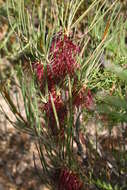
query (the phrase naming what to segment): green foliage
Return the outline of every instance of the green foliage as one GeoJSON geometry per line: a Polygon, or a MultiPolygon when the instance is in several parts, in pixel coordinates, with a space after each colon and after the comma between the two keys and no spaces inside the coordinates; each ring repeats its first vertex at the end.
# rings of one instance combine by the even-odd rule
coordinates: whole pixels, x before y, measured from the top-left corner
{"type": "Polygon", "coordinates": [[[117,186],[119,185],[115,185],[114,187],[110,184],[104,181],[102,181],[99,179],[96,180],[98,181],[94,181],[94,182],[99,189],[102,190],[122,190],[122,188],[120,187],[117,186]]]}

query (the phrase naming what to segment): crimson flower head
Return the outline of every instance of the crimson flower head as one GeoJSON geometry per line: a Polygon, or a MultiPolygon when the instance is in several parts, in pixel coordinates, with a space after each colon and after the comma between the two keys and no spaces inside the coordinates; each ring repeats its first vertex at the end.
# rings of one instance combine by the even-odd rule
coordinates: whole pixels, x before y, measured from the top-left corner
{"type": "Polygon", "coordinates": [[[73,172],[67,168],[65,168],[61,170],[59,178],[58,190],[81,190],[81,189],[83,185],[83,184],[74,172],[73,172]]]}
{"type": "Polygon", "coordinates": [[[66,35],[62,35],[62,33],[60,33],[55,37],[54,37],[51,44],[49,60],[51,61],[45,66],[45,68],[43,64],[38,62],[34,64],[34,70],[36,74],[38,82],[41,84],[42,89],[44,88],[45,84],[46,80],[47,81],[49,92],[56,84],[61,83],[62,83],[66,75],[68,74],[72,76],[73,76],[78,67],[79,67],[76,60],[76,56],[78,55],[79,51],[79,47],[72,42],[66,35]]]}
{"type": "Polygon", "coordinates": [[[70,74],[70,75],[74,74],[75,71],[78,67],[77,60],[76,62],[76,57],[79,53],[79,47],[72,42],[67,35],[62,35],[62,33],[60,33],[53,39],[50,50],[52,60],[51,63],[53,67],[54,71],[54,74],[59,76],[60,78],[65,76],[66,74],[70,74]]]}

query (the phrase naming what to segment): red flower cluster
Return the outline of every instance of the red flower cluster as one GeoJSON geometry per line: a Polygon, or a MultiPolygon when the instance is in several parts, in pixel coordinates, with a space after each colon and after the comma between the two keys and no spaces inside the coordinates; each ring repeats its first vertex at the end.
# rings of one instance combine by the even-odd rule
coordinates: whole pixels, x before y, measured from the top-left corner
{"type": "MultiPolygon", "coordinates": [[[[64,121],[66,114],[67,110],[65,105],[61,97],[61,96],[56,95],[56,91],[53,91],[52,94],[53,101],[54,103],[58,118],[60,126],[61,127],[64,122],[64,121]]],[[[48,101],[44,106],[44,109],[46,113],[47,117],[49,120],[49,127],[50,125],[52,132],[53,130],[54,135],[56,135],[58,131],[57,131],[58,129],[56,127],[56,120],[54,114],[53,108],[51,100],[51,96],[50,94],[48,101]]]]}
{"type": "Polygon", "coordinates": [[[60,82],[62,82],[67,74],[72,75],[73,75],[76,68],[78,68],[78,65],[76,61],[76,57],[79,52],[79,47],[73,44],[71,40],[65,35],[63,37],[62,33],[59,33],[53,40],[51,45],[50,52],[50,57],[49,59],[51,60],[50,64],[47,64],[44,69],[44,67],[43,64],[39,63],[37,63],[34,65],[34,69],[36,73],[37,77],[38,80],[42,87],[42,89],[44,85],[46,80],[47,80],[47,82],[49,90],[51,90],[53,86],[59,83],[60,82]]]}
{"type": "Polygon", "coordinates": [[[83,186],[83,184],[76,175],[76,174],[73,173],[73,172],[66,168],[65,168],[61,171],[60,175],[59,180],[58,190],[81,190],[82,186],[83,186]]]}
{"type": "Polygon", "coordinates": [[[51,64],[52,64],[54,68],[55,74],[61,77],[63,77],[67,74],[73,74],[75,69],[78,67],[76,60],[76,56],[79,52],[79,47],[73,44],[72,42],[66,35],[62,36],[60,33],[53,41],[51,47],[50,51],[51,51],[52,60],[51,64]]]}

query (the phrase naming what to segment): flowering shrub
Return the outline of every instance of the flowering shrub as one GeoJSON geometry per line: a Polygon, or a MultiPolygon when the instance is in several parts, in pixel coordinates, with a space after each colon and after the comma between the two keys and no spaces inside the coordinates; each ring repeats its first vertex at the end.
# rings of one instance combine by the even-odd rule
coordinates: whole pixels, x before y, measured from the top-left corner
{"type": "MultiPolygon", "coordinates": [[[[47,8],[45,9],[46,4],[39,1],[32,11],[26,7],[25,0],[20,0],[19,6],[15,0],[8,1],[8,15],[10,10],[10,12],[9,21],[12,17],[11,27],[13,22],[17,22],[14,26],[12,31],[16,31],[17,35],[20,39],[21,45],[21,52],[18,48],[17,54],[27,53],[25,59],[28,55],[28,60],[38,60],[33,63],[33,70],[37,79],[31,76],[29,81],[24,71],[22,65],[19,66],[17,74],[19,81],[18,89],[20,88],[23,98],[25,112],[25,116],[22,115],[20,107],[17,100],[17,105],[16,107],[8,93],[7,89],[2,87],[2,93],[10,108],[14,114],[18,122],[14,122],[5,114],[9,121],[15,126],[37,137],[37,148],[45,176],[49,178],[48,183],[52,181],[50,174],[60,167],[60,172],[58,180],[58,190],[80,190],[84,188],[87,182],[89,183],[89,173],[91,179],[94,172],[94,162],[97,158],[101,163],[103,155],[98,148],[98,142],[94,147],[87,135],[85,138],[85,123],[90,114],[97,119],[97,112],[94,108],[94,104],[93,95],[87,84],[96,92],[104,87],[100,80],[99,69],[101,70],[101,77],[104,72],[100,66],[102,61],[99,56],[105,54],[106,48],[105,42],[110,25],[116,19],[115,12],[120,6],[113,8],[117,4],[117,0],[109,6],[106,1],[102,2],[98,0],[87,3],[90,4],[89,9],[85,9],[83,14],[77,19],[77,12],[85,1],[61,1],[60,8],[56,1],[47,2],[47,8]],[[78,41],[78,43],[74,43],[72,38],[69,35],[71,32],[78,41]],[[86,15],[86,19],[78,28],[77,26],[86,15]],[[53,33],[57,30],[61,31],[52,37],[53,33]],[[80,172],[78,173],[76,168],[79,168],[80,172]],[[67,166],[64,169],[61,165],[67,166]],[[101,20],[103,24],[98,24],[101,20]],[[75,167],[75,171],[70,169],[75,167]],[[16,10],[20,7],[20,11],[16,10]],[[84,182],[84,177],[87,181],[84,182]],[[14,10],[14,16],[12,13],[14,10]],[[95,17],[93,17],[95,11],[95,17]],[[91,18],[89,20],[89,14],[91,18]],[[88,113],[85,109],[90,112],[88,113]],[[106,28],[101,28],[101,26],[106,28]]],[[[104,83],[111,83],[104,78],[104,83]]],[[[34,6],[34,2],[30,5],[34,6]]],[[[96,140],[98,139],[96,132],[96,140]]],[[[100,175],[104,172],[99,172],[100,175]]]]}
{"type": "MultiPolygon", "coordinates": [[[[35,63],[34,68],[39,84],[41,84],[41,91],[44,92],[44,88],[47,80],[48,88],[48,101],[44,104],[43,109],[45,111],[48,124],[48,128],[51,129],[52,134],[56,137],[60,137],[60,143],[63,138],[66,142],[67,138],[65,134],[65,126],[66,124],[65,119],[67,119],[67,112],[69,111],[67,108],[69,104],[70,99],[69,94],[69,89],[64,90],[64,81],[66,76],[69,75],[70,79],[74,79],[74,83],[72,87],[72,100],[73,114],[75,114],[75,107],[79,108],[81,105],[87,109],[91,109],[93,106],[93,99],[91,91],[84,86],[83,86],[78,90],[77,85],[78,87],[78,80],[76,74],[77,69],[81,69],[80,68],[77,62],[77,57],[80,48],[71,41],[68,36],[61,33],[59,33],[53,38],[50,49],[50,54],[49,58],[50,62],[44,67],[44,65],[40,63],[35,63]],[[54,105],[57,116],[58,122],[57,124],[56,117],[53,107],[53,103],[54,105]],[[61,89],[57,95],[56,85],[61,89]],[[61,91],[64,91],[66,98],[62,96],[61,91]]],[[[58,190],[79,190],[82,188],[83,184],[75,173],[68,169],[66,168],[61,169],[58,184],[58,190]]]]}

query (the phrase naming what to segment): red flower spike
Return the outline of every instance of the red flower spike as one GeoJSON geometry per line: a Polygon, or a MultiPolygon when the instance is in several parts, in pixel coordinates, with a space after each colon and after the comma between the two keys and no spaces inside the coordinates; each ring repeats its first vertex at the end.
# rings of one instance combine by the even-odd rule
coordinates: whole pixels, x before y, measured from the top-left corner
{"type": "Polygon", "coordinates": [[[66,168],[64,168],[63,170],[62,168],[59,179],[58,190],[81,190],[81,189],[83,185],[83,184],[76,175],[76,174],[73,173],[73,172],[66,168]]]}

